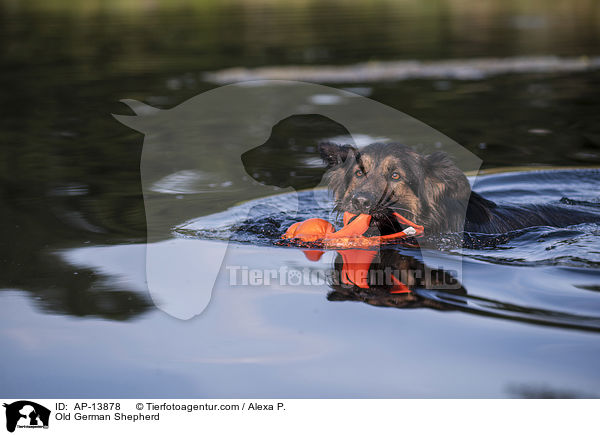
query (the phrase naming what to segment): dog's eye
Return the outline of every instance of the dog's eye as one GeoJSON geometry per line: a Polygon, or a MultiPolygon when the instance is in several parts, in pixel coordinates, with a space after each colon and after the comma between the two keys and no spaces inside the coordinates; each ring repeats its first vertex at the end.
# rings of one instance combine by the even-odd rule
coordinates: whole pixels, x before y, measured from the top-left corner
{"type": "Polygon", "coordinates": [[[359,169],[355,171],[355,176],[358,177],[362,177],[364,174],[365,173],[361,170],[359,169]]]}
{"type": "Polygon", "coordinates": [[[394,180],[399,180],[400,178],[400,174],[396,172],[394,172],[391,174],[391,178],[394,180]]]}

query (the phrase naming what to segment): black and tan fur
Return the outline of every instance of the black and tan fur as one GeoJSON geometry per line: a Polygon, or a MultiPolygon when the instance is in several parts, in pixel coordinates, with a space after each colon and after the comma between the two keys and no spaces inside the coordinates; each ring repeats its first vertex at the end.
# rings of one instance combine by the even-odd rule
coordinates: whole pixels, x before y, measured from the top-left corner
{"type": "Polygon", "coordinates": [[[384,235],[401,230],[391,212],[396,212],[416,223],[424,226],[427,234],[464,231],[486,233],[501,233],[520,228],[545,225],[554,226],[565,226],[578,223],[600,221],[597,215],[552,205],[533,205],[527,206],[505,205],[500,206],[472,191],[466,177],[446,153],[438,152],[428,155],[421,155],[405,145],[393,143],[375,143],[361,149],[327,142],[319,145],[321,156],[328,166],[328,184],[336,202],[336,209],[341,212],[364,213],[373,215],[373,229],[384,235]]]}

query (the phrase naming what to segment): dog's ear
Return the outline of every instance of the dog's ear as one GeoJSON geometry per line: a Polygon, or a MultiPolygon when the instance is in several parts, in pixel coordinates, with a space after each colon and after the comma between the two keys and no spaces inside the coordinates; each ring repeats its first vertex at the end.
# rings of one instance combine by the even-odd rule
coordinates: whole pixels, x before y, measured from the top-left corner
{"type": "Polygon", "coordinates": [[[328,168],[331,168],[337,166],[346,161],[349,155],[354,155],[357,150],[353,146],[349,145],[340,145],[335,143],[329,142],[321,142],[318,147],[321,157],[326,164],[328,168]]]}

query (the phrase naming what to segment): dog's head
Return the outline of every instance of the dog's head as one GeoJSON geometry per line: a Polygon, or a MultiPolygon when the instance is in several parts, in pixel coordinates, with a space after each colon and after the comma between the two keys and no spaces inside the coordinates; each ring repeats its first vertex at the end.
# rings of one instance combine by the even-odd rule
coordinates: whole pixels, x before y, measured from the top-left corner
{"type": "Polygon", "coordinates": [[[399,231],[398,224],[391,213],[396,212],[425,227],[427,232],[456,231],[461,230],[464,225],[464,218],[471,191],[468,181],[462,172],[444,152],[437,152],[424,156],[403,145],[394,143],[376,143],[360,149],[347,145],[328,143],[320,143],[319,150],[329,169],[328,175],[329,187],[333,194],[336,202],[336,209],[341,212],[372,214],[374,223],[381,234],[399,231]]]}

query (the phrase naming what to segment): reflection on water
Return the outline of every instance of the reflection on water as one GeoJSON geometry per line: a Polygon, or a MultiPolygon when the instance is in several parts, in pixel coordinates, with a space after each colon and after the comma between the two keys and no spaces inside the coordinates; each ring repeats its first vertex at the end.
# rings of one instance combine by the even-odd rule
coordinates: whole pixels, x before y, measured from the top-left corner
{"type": "MultiPolygon", "coordinates": [[[[423,263],[418,250],[386,246],[382,251],[340,250],[334,268],[337,278],[330,282],[329,300],[349,300],[365,302],[372,305],[405,308],[427,307],[447,310],[456,309],[471,313],[539,324],[600,331],[600,298],[593,290],[600,280],[600,259],[597,248],[600,231],[597,222],[564,228],[536,227],[500,234],[466,234],[466,248],[458,250],[454,238],[461,242],[463,238],[453,235],[433,236],[427,241],[443,251],[439,254],[442,269],[423,263]],[[464,258],[463,281],[450,285],[454,280],[446,271],[459,270],[455,263],[462,260],[458,253],[464,258]],[[395,271],[396,282],[386,282],[388,271],[395,271]],[[398,283],[410,292],[398,292],[398,283]]],[[[289,193],[251,201],[222,213],[193,220],[177,229],[175,234],[181,237],[224,240],[268,246],[278,243],[280,236],[292,223],[314,217],[335,221],[336,215],[331,213],[332,205],[325,190],[300,192],[298,213],[291,214],[289,193]]],[[[576,203],[568,200],[566,206],[597,213],[597,187],[600,183],[600,172],[596,170],[563,170],[559,171],[540,171],[479,176],[474,189],[501,203],[528,204],[562,204],[567,195],[580,199],[576,203]]],[[[307,262],[319,260],[321,254],[313,249],[306,252],[307,262]]]]}
{"type": "MultiPolygon", "coordinates": [[[[421,79],[438,80],[442,88],[445,80],[479,80],[502,74],[551,73],[568,73],[600,70],[600,57],[590,57],[564,58],[549,56],[551,57],[532,57],[472,59],[462,59],[424,62],[418,61],[398,61],[376,62],[343,66],[276,66],[251,69],[241,68],[234,68],[208,73],[204,77],[207,81],[219,84],[224,84],[255,80],[293,80],[323,83],[365,83],[421,79]]],[[[332,100],[327,98],[318,98],[319,104],[333,104],[332,100]]],[[[534,134],[544,134],[548,131],[543,129],[531,129],[534,134]]]]}
{"type": "Polygon", "coordinates": [[[555,389],[544,385],[510,385],[507,390],[511,397],[529,399],[563,399],[586,398],[592,397],[594,398],[598,398],[597,394],[584,393],[576,391],[555,389]]]}
{"type": "MultiPolygon", "coordinates": [[[[6,367],[12,367],[14,375],[2,382],[4,390],[16,396],[110,397],[155,396],[157,391],[168,397],[240,397],[244,396],[271,397],[287,394],[293,397],[496,397],[516,395],[507,387],[517,385],[545,386],[558,392],[574,391],[583,397],[593,396],[600,386],[596,377],[599,347],[596,334],[512,322],[468,314],[460,310],[384,309],[359,303],[326,301],[329,286],[280,285],[276,282],[269,286],[231,286],[228,270],[222,270],[209,308],[201,316],[184,322],[168,317],[155,309],[129,322],[78,320],[70,316],[42,316],[15,292],[3,292],[0,313],[6,324],[0,337],[0,345],[13,351],[2,360],[6,367]],[[41,356],[53,374],[50,380],[42,378],[33,367],[41,356]]],[[[85,261],[89,268],[118,276],[132,288],[144,287],[134,264],[144,255],[144,245],[134,245],[130,249],[120,246],[69,253],[70,261],[85,261]],[[119,265],[109,260],[117,257],[123,258],[119,265]]],[[[269,262],[268,267],[303,268],[308,262],[299,250],[231,244],[227,258],[228,265],[245,265],[251,269],[265,269],[264,259],[278,259],[269,262]]],[[[490,280],[490,267],[480,273],[476,267],[467,276],[464,287],[481,293],[490,280]]],[[[333,253],[328,253],[312,268],[327,269],[334,263],[333,253]]],[[[505,269],[499,274],[522,278],[516,270],[505,269]]],[[[519,297],[519,290],[506,287],[507,297],[519,297]]]]}

